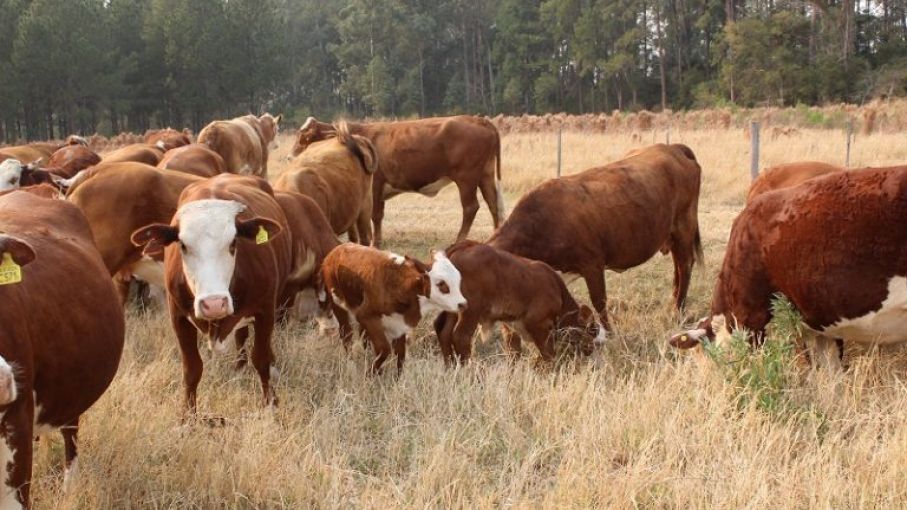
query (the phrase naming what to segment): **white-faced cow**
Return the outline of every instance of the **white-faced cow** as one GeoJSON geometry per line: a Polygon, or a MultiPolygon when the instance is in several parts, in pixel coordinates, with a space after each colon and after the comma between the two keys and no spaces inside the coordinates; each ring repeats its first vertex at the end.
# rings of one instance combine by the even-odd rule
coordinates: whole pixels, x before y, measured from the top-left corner
{"type": "MultiPolygon", "coordinates": [[[[500,136],[497,130],[486,118],[470,116],[459,116],[396,122],[349,123],[350,133],[368,138],[376,146],[379,164],[373,179],[373,201],[374,245],[381,246],[385,200],[404,192],[415,192],[432,197],[452,181],[458,187],[463,211],[463,220],[456,240],[466,239],[479,207],[476,190],[480,191],[491,212],[495,228],[502,222],[505,214],[501,180],[500,136]]],[[[336,135],[336,126],[309,118],[299,131],[292,152],[294,156],[300,154],[312,143],[336,135]]]]}
{"type": "MultiPolygon", "coordinates": [[[[0,328],[0,509],[28,507],[32,468],[32,450],[36,434],[59,428],[64,440],[66,482],[77,468],[76,442],[80,416],[107,390],[117,370],[124,342],[124,315],[112,283],[94,246],[90,229],[78,209],[63,200],[42,198],[22,189],[0,196],[0,328]]],[[[28,189],[41,191],[42,186],[28,189]]]]}

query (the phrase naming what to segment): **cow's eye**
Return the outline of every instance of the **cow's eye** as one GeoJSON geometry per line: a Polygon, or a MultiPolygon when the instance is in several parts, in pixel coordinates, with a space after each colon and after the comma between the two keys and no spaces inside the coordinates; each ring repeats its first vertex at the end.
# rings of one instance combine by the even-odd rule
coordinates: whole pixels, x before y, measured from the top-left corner
{"type": "Polygon", "coordinates": [[[235,238],[231,243],[229,247],[229,250],[231,254],[235,254],[236,250],[237,242],[235,238]]]}
{"type": "Polygon", "coordinates": [[[441,281],[437,286],[439,290],[442,294],[448,294],[450,291],[449,287],[447,283],[443,281],[441,281]]]}
{"type": "Polygon", "coordinates": [[[18,180],[17,178],[13,178],[9,180],[9,184],[14,185],[18,182],[18,180]]]}
{"type": "Polygon", "coordinates": [[[184,243],[180,242],[179,241],[180,248],[182,253],[187,253],[188,249],[186,245],[184,243]]]}

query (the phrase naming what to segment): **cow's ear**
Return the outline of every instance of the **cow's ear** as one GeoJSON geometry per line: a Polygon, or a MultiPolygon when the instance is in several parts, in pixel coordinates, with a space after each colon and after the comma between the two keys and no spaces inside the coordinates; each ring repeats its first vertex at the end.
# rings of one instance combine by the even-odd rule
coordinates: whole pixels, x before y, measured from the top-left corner
{"type": "Polygon", "coordinates": [[[278,114],[275,118],[274,116],[274,121],[275,125],[278,125],[280,122],[282,118],[282,114],[278,114]]]}
{"type": "Polygon", "coordinates": [[[405,254],[404,259],[410,263],[418,270],[422,273],[429,273],[430,268],[420,260],[409,256],[405,254]]]}
{"type": "Polygon", "coordinates": [[[153,224],[140,228],[132,233],[131,240],[135,246],[144,247],[143,254],[151,256],[158,255],[163,251],[165,247],[179,239],[179,231],[178,227],[164,224],[153,224]]]}
{"type": "Polygon", "coordinates": [[[9,253],[15,263],[21,266],[25,266],[34,260],[36,256],[32,247],[24,241],[20,240],[16,238],[4,235],[0,235],[0,254],[9,253]]]}
{"type": "Polygon", "coordinates": [[[237,220],[236,225],[237,237],[253,240],[258,244],[265,244],[282,231],[282,227],[276,222],[270,219],[261,217],[257,217],[247,220],[237,220]]]}

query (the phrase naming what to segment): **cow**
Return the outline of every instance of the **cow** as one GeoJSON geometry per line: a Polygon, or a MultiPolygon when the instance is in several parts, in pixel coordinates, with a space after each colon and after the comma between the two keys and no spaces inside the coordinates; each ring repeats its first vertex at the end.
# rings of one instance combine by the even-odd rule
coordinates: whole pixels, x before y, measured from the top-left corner
{"type": "Polygon", "coordinates": [[[49,160],[52,154],[62,146],[62,144],[51,142],[34,142],[26,145],[12,146],[0,148],[0,161],[8,159],[16,159],[23,162],[30,163],[34,162],[39,165],[49,160]]]}
{"type": "MultiPolygon", "coordinates": [[[[384,215],[385,200],[404,192],[416,192],[432,198],[444,187],[452,182],[457,186],[463,211],[463,217],[457,240],[465,240],[480,206],[476,194],[479,189],[490,210],[495,229],[503,222],[505,210],[501,181],[501,149],[499,132],[486,118],[470,116],[457,116],[397,122],[349,123],[350,133],[368,138],[376,146],[379,165],[373,179],[373,206],[374,244],[380,246],[382,239],[382,223],[384,215]]],[[[297,156],[315,142],[335,135],[337,127],[309,118],[299,131],[291,154],[297,156]]]]}
{"type": "Polygon", "coordinates": [[[191,140],[187,134],[170,128],[155,130],[147,130],[144,136],[144,142],[149,145],[154,146],[160,149],[165,153],[176,148],[192,144],[191,140]]]}
{"type": "Polygon", "coordinates": [[[806,161],[779,165],[765,170],[752,182],[747,197],[747,203],[751,202],[758,196],[766,192],[795,186],[812,178],[845,170],[840,167],[820,162],[806,161]]]}
{"type": "Polygon", "coordinates": [[[131,144],[102,155],[102,162],[108,163],[137,162],[152,166],[156,166],[160,161],[163,156],[164,151],[158,147],[146,144],[131,144]]]}
{"type": "Polygon", "coordinates": [[[391,345],[396,356],[398,376],[401,372],[406,355],[406,337],[419,322],[424,314],[434,311],[456,312],[467,308],[467,302],[460,290],[461,275],[442,251],[434,253],[431,267],[418,260],[352,243],[345,243],[331,251],[322,264],[322,275],[328,299],[332,300],[344,346],[348,349],[352,340],[352,331],[349,321],[349,313],[353,316],[370,341],[376,356],[371,367],[372,373],[380,373],[384,362],[391,354],[391,345]]]}
{"type": "Polygon", "coordinates": [[[161,170],[175,170],[203,177],[210,177],[227,172],[227,167],[222,157],[205,145],[199,144],[191,144],[175,148],[167,151],[157,166],[161,170]]]}
{"type": "Polygon", "coordinates": [[[378,164],[375,148],[367,138],[350,134],[345,123],[341,123],[337,129],[335,137],[314,143],[291,163],[291,167],[279,176],[274,185],[274,189],[298,192],[311,197],[324,212],[336,234],[349,232],[349,240],[367,245],[371,241],[372,187],[372,178],[378,164]]]}
{"type": "Polygon", "coordinates": [[[578,305],[557,272],[543,262],[529,260],[481,243],[468,240],[449,246],[445,252],[462,276],[461,291],[469,306],[458,313],[440,313],[434,324],[445,361],[449,364],[455,361],[454,354],[460,363],[464,363],[470,358],[472,342],[477,327],[481,325],[483,335],[489,334],[497,322],[508,323],[502,330],[505,348],[515,357],[521,353],[521,336],[530,340],[539,348],[539,362],[551,362],[555,354],[555,340],[561,338],[589,353],[593,344],[604,344],[606,337],[604,327],[596,319],[593,311],[585,305],[578,305]]]}
{"type": "Polygon", "coordinates": [[[840,369],[842,339],[869,344],[892,344],[907,341],[907,229],[903,220],[907,215],[907,166],[832,173],[807,181],[797,186],[762,194],[749,203],[734,222],[724,259],[712,297],[710,312],[694,329],[673,336],[669,342],[677,348],[693,348],[707,339],[719,345],[725,345],[734,329],[745,330],[753,345],[762,343],[766,326],[772,317],[772,299],[780,292],[795,305],[808,329],[804,338],[817,365],[840,369]]]}
{"type": "Polygon", "coordinates": [[[73,177],[79,172],[85,169],[98,164],[101,162],[101,157],[86,146],[79,144],[70,144],[62,147],[53,153],[48,160],[46,165],[47,169],[52,169],[53,173],[68,179],[73,177]]]}
{"type": "Polygon", "coordinates": [[[77,470],[77,436],[80,417],[108,388],[118,368],[125,336],[124,315],[111,281],[94,246],[90,229],[77,208],[62,200],[43,198],[21,189],[0,196],[0,303],[0,407],[0,508],[21,508],[29,506],[32,471],[32,451],[35,436],[58,428],[64,438],[64,487],[69,485],[77,470]]]}
{"type": "Polygon", "coordinates": [[[165,275],[170,319],[182,353],[185,408],[190,415],[195,415],[198,385],[203,371],[197,343],[198,331],[206,335],[213,350],[220,352],[226,348],[226,339],[235,330],[254,322],[254,340],[251,359],[260,379],[265,405],[276,404],[277,400],[270,383],[272,370],[276,375],[271,339],[286,280],[292,269],[292,240],[285,215],[266,182],[256,177],[223,174],[188,185],[180,196],[177,212],[169,224],[156,223],[139,229],[132,234],[134,245],[143,246],[145,255],[154,255],[164,250],[165,275]]]}
{"type": "Polygon", "coordinates": [[[689,286],[694,262],[703,260],[697,213],[701,170],[692,151],[687,146],[658,144],[632,152],[622,160],[575,174],[543,182],[522,197],[507,220],[488,240],[489,245],[520,256],[544,262],[571,277],[578,275],[585,280],[592,304],[606,328],[610,329],[606,306],[604,270],[622,271],[644,263],[658,251],[672,254],[675,270],[673,298],[677,310],[682,308],[689,286]]]}
{"type": "Polygon", "coordinates": [[[55,185],[59,176],[47,170],[37,168],[36,163],[24,164],[18,160],[14,159],[7,159],[0,162],[0,192],[42,184],[50,184],[55,185]]]}
{"type": "Polygon", "coordinates": [[[199,134],[197,142],[206,145],[221,156],[226,163],[227,171],[232,173],[249,174],[266,177],[268,172],[268,158],[270,149],[276,149],[281,115],[274,117],[268,113],[259,117],[248,115],[230,120],[222,120],[209,123],[199,134]]]}
{"type": "Polygon", "coordinates": [[[144,256],[141,248],[135,246],[130,240],[133,232],[141,227],[155,223],[169,223],[176,211],[180,194],[189,185],[202,179],[180,172],[163,172],[145,164],[133,162],[119,163],[103,163],[85,171],[79,175],[81,179],[68,190],[67,199],[81,209],[89,224],[102,259],[111,277],[119,274],[121,298],[125,301],[128,291],[128,285],[121,285],[133,275],[162,290],[165,284],[162,262],[152,257],[144,256]]]}

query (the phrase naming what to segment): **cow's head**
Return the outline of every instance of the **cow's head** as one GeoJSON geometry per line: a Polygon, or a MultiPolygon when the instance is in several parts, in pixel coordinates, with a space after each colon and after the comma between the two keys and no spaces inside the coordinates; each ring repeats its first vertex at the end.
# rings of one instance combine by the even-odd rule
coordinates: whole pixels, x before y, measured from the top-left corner
{"type": "Polygon", "coordinates": [[[298,131],[294,145],[291,151],[291,157],[295,157],[302,153],[307,147],[313,143],[326,139],[335,134],[335,130],[332,125],[322,123],[313,117],[309,117],[298,131]]]}
{"type": "Polygon", "coordinates": [[[19,160],[13,159],[7,159],[0,163],[0,191],[6,191],[19,188],[22,175],[24,168],[23,164],[19,160]]]}
{"type": "Polygon", "coordinates": [[[268,142],[268,148],[273,151],[279,148],[279,143],[278,139],[279,135],[279,126],[282,116],[282,115],[273,116],[268,113],[266,113],[258,118],[261,128],[265,138],[268,142]]]}
{"type": "Polygon", "coordinates": [[[187,285],[194,298],[194,316],[203,320],[218,320],[234,313],[233,299],[230,292],[230,286],[235,268],[237,248],[240,243],[252,245],[244,249],[254,248],[254,244],[265,244],[281,231],[281,225],[270,219],[258,217],[241,221],[236,216],[245,210],[245,205],[234,200],[207,199],[189,202],[181,206],[176,214],[172,225],[153,224],[133,232],[132,241],[138,246],[144,246],[144,254],[151,255],[159,252],[167,245],[178,242],[182,269],[187,285]]]}
{"type": "Polygon", "coordinates": [[[422,290],[419,297],[420,305],[423,314],[435,310],[454,312],[465,310],[468,302],[461,292],[461,275],[459,271],[449,259],[443,251],[434,252],[431,266],[427,266],[420,261],[406,256],[406,261],[410,261],[423,273],[422,280],[422,290]]]}
{"type": "Polygon", "coordinates": [[[562,336],[560,337],[571,345],[579,346],[583,353],[587,355],[591,355],[595,345],[600,345],[604,344],[607,338],[607,332],[594,311],[586,305],[582,304],[578,308],[574,315],[571,315],[564,318],[560,326],[566,326],[561,329],[562,336]]]}
{"type": "Polygon", "coordinates": [[[705,342],[713,342],[720,347],[726,345],[730,340],[732,333],[726,319],[726,317],[722,314],[711,315],[700,320],[696,328],[674,335],[669,340],[669,344],[676,348],[684,350],[700,346],[705,342]]]}

